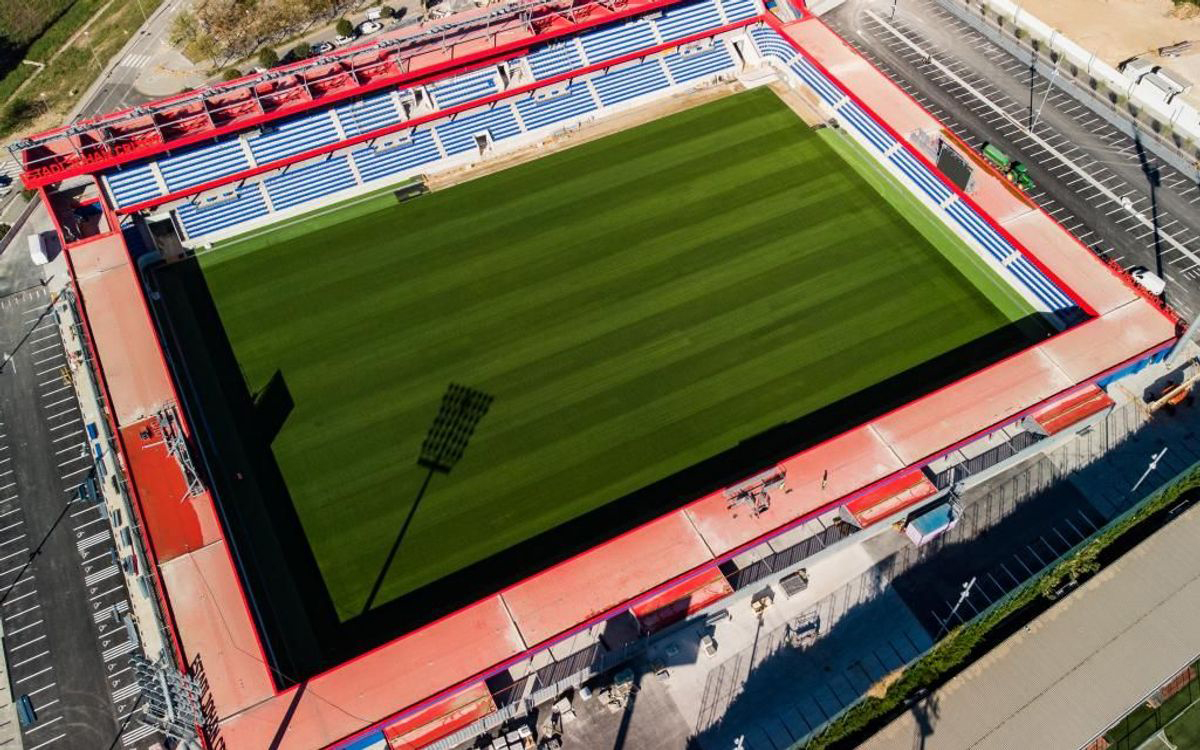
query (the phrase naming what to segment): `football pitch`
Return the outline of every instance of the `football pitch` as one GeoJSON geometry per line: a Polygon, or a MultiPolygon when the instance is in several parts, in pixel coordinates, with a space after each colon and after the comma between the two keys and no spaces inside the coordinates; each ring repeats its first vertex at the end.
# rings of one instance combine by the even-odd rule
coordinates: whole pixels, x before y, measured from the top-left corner
{"type": "Polygon", "coordinates": [[[810,129],[769,90],[757,88],[400,204],[390,195],[224,245],[200,256],[203,274],[251,393],[281,375],[294,406],[271,447],[340,618],[360,614],[401,530],[403,535],[374,604],[383,604],[722,452],[774,426],[803,417],[1006,327],[1033,312],[942,226],[835,131],[810,129]],[[423,442],[452,383],[481,391],[492,399],[452,470],[431,473],[418,464],[423,442]]]}

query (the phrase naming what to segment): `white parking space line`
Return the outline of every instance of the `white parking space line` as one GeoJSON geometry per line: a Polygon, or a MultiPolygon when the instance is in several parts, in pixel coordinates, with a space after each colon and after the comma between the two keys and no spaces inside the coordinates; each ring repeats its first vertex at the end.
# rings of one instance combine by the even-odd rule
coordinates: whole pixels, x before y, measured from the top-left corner
{"type": "Polygon", "coordinates": [[[29,675],[15,680],[13,684],[19,684],[24,683],[37,677],[53,670],[53,666],[49,666],[29,675]]]}
{"type": "Polygon", "coordinates": [[[32,696],[45,691],[52,688],[56,686],[56,681],[53,681],[46,685],[33,690],[28,691],[26,694],[32,696]]]}
{"type": "Polygon", "coordinates": [[[35,746],[25,748],[25,750],[38,750],[66,737],[66,733],[61,733],[35,746]]]}

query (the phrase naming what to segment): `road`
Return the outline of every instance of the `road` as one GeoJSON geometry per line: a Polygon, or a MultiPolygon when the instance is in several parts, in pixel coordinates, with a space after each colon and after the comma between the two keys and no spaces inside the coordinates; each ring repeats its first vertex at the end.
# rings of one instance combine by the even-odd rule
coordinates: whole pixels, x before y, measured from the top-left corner
{"type": "Polygon", "coordinates": [[[1028,62],[1014,58],[932,0],[903,0],[894,6],[885,0],[851,0],[823,18],[829,25],[965,142],[976,147],[991,141],[1027,165],[1038,187],[1030,195],[1051,215],[1100,255],[1127,268],[1144,265],[1168,280],[1167,301],[1188,318],[1200,310],[1200,189],[1031,69],[1028,62]]]}

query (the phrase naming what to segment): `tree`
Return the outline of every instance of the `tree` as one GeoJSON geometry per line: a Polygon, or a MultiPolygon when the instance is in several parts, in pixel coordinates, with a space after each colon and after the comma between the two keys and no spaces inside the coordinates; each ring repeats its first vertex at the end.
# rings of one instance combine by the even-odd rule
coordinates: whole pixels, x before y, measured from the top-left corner
{"type": "Polygon", "coordinates": [[[344,18],[339,19],[336,25],[336,31],[339,36],[348,37],[352,35],[354,31],[353,24],[348,19],[344,18]]]}
{"type": "Polygon", "coordinates": [[[396,11],[394,7],[386,5],[381,7],[381,18],[394,18],[396,15],[396,11]]]}
{"type": "Polygon", "coordinates": [[[306,42],[301,42],[295,46],[289,51],[288,56],[291,60],[302,60],[311,57],[313,53],[311,45],[306,42]]]}
{"type": "Polygon", "coordinates": [[[261,66],[265,68],[271,68],[279,63],[279,57],[274,48],[270,47],[264,47],[259,52],[257,57],[261,66]]]}
{"type": "Polygon", "coordinates": [[[169,35],[169,42],[173,46],[182,48],[201,34],[196,15],[190,11],[185,10],[178,14],[173,21],[169,35]]]}
{"type": "Polygon", "coordinates": [[[222,80],[227,81],[233,80],[242,76],[242,74],[237,68],[227,68],[222,73],[222,80]]]}

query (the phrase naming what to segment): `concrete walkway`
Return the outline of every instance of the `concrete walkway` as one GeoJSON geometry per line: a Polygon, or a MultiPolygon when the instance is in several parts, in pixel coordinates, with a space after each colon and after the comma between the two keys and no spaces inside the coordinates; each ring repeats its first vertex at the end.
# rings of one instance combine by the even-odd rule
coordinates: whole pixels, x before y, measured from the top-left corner
{"type": "Polygon", "coordinates": [[[1200,651],[1200,525],[1200,508],[1195,506],[1008,640],[866,743],[868,750],[941,750],[1035,748],[1075,748],[1083,746],[1200,651]]]}

